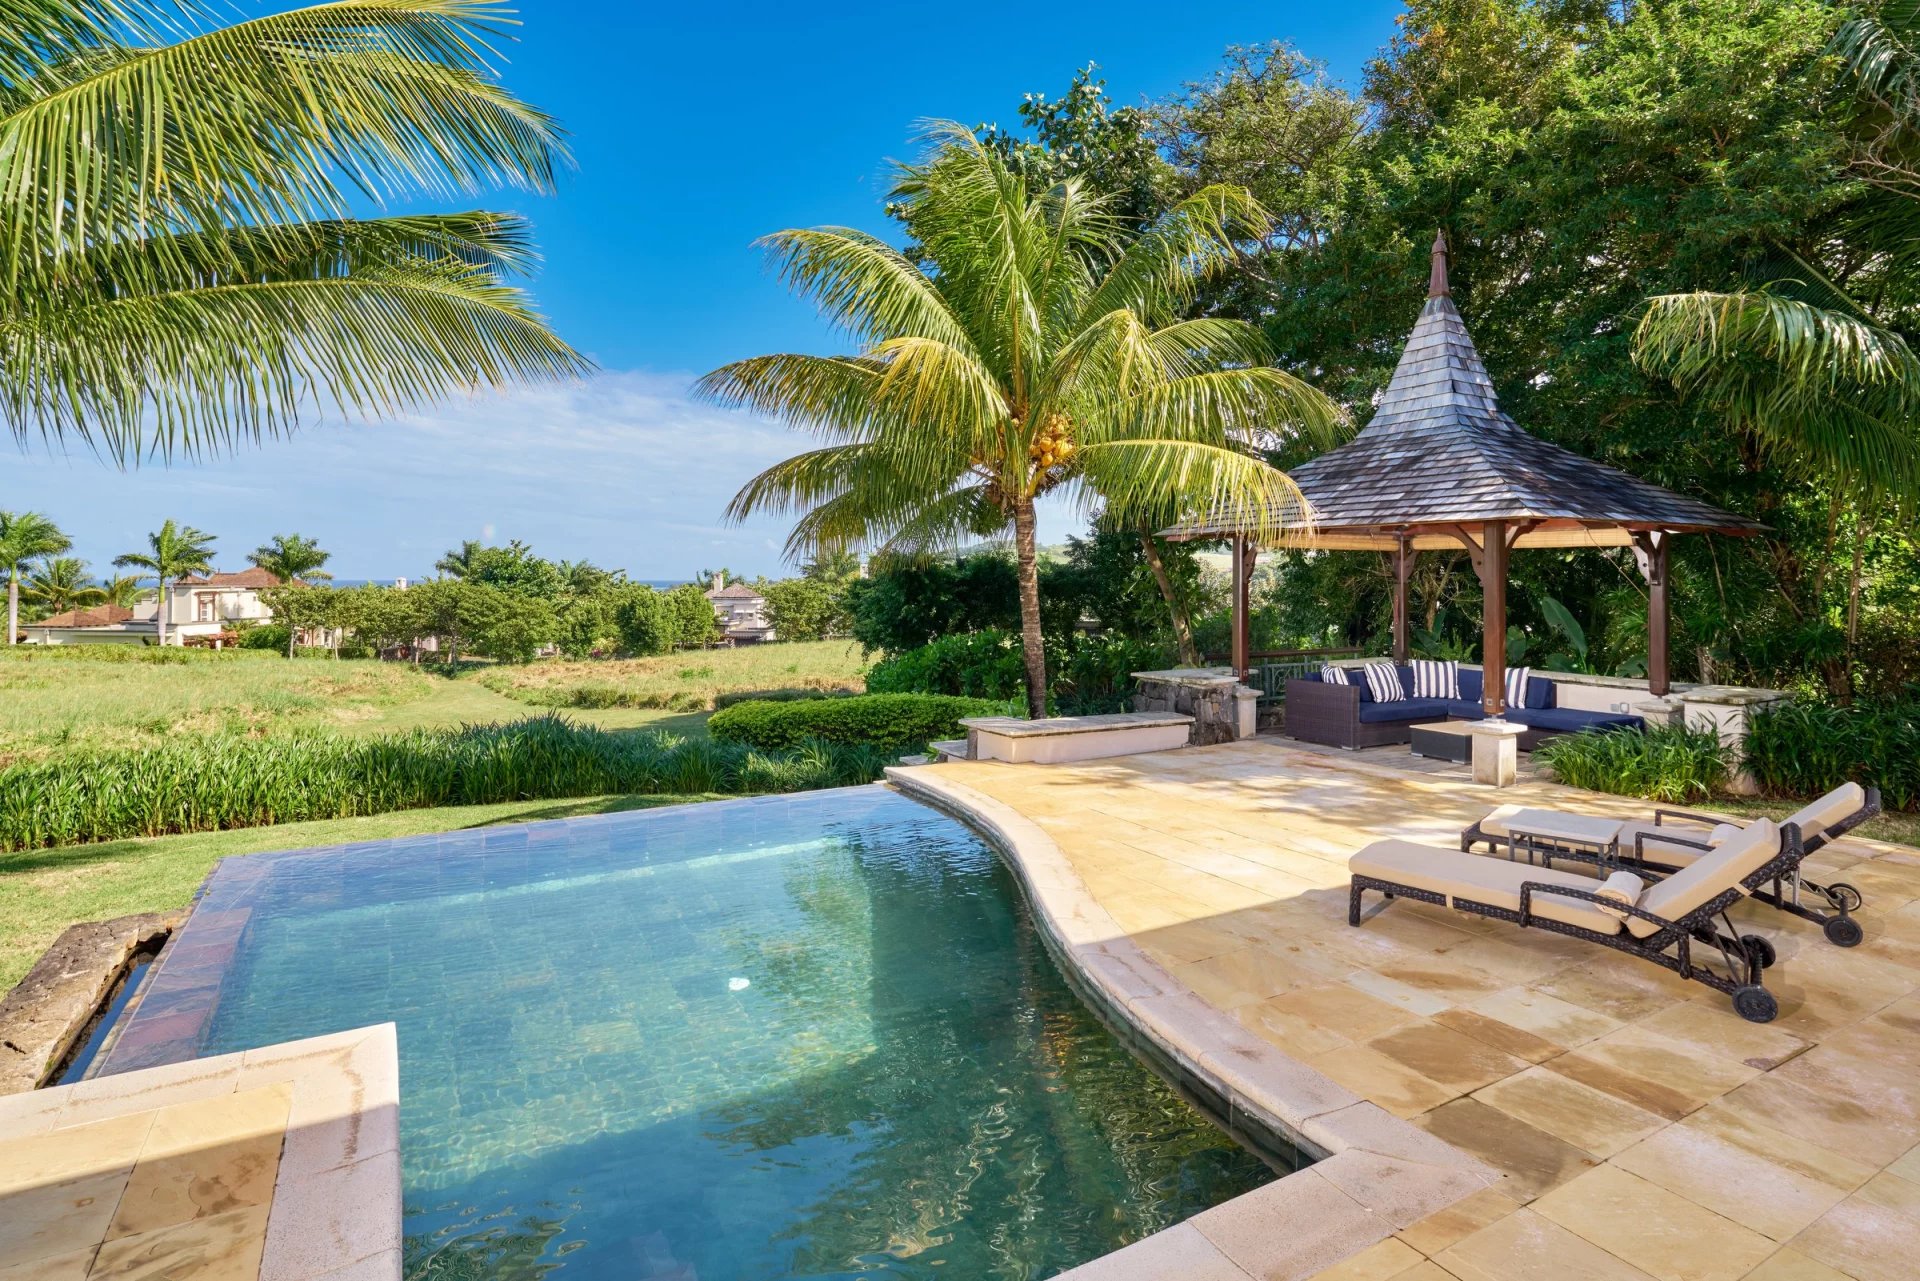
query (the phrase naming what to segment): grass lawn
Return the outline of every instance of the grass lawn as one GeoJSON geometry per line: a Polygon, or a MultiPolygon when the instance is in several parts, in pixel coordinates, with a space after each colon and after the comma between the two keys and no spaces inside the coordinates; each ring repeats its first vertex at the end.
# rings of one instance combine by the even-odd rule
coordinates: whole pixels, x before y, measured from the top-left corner
{"type": "Polygon", "coordinates": [[[493,669],[482,678],[492,690],[527,704],[544,707],[638,711],[661,709],[685,714],[711,711],[718,699],[731,696],[857,693],[863,690],[866,663],[856,642],[836,641],[781,643],[623,660],[559,661],[493,669]]]}
{"type": "Polygon", "coordinates": [[[664,730],[687,735],[703,735],[706,714],[720,695],[772,690],[860,690],[864,665],[858,647],[846,642],[813,642],[694,652],[641,660],[536,663],[525,666],[469,669],[451,678],[406,664],[368,660],[288,659],[265,651],[167,651],[169,661],[116,661],[55,650],[0,647],[0,760],[47,758],[73,746],[136,747],[178,735],[232,732],[267,735],[291,729],[318,728],[369,734],[515,720],[559,707],[574,719],[608,729],[664,730]],[[575,699],[579,687],[613,691],[599,698],[575,699]]]}
{"type": "Polygon", "coordinates": [[[714,798],[702,797],[629,795],[403,811],[363,818],[293,824],[0,854],[0,994],[19,981],[60,932],[73,923],[185,906],[217,860],[229,856],[649,807],[714,798]]]}

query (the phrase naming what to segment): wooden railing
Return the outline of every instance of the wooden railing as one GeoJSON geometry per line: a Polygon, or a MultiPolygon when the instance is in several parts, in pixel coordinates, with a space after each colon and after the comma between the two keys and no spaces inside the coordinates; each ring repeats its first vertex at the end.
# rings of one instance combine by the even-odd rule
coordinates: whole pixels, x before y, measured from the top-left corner
{"type": "MultiPolygon", "coordinates": [[[[1254,651],[1249,655],[1250,665],[1247,684],[1258,690],[1263,700],[1283,699],[1286,680],[1305,676],[1318,670],[1326,661],[1364,657],[1367,651],[1359,647],[1293,649],[1254,651]]],[[[1231,657],[1208,655],[1207,662],[1222,665],[1231,663],[1231,657]]]]}

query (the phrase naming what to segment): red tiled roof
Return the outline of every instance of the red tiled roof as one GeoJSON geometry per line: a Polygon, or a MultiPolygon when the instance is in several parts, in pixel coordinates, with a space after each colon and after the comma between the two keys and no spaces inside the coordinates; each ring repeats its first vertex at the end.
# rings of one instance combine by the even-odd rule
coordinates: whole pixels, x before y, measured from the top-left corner
{"type": "Polygon", "coordinates": [[[133,619],[133,609],[110,604],[93,608],[68,611],[36,622],[22,624],[23,628],[74,628],[103,627],[127,622],[133,619]]]}
{"type": "Polygon", "coordinates": [[[276,587],[282,585],[282,579],[260,567],[250,567],[245,570],[232,573],[215,572],[204,577],[192,576],[182,577],[176,581],[178,586],[202,586],[252,589],[276,587]]]}
{"type": "Polygon", "coordinates": [[[718,590],[710,590],[705,593],[710,600],[742,599],[762,599],[762,594],[747,586],[736,582],[718,590]]]}

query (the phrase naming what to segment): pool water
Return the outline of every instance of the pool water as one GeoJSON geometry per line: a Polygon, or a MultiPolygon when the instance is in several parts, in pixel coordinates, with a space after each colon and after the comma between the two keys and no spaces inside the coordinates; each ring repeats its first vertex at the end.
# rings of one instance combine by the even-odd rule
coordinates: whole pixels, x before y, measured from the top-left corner
{"type": "Polygon", "coordinates": [[[1041,1278],[1137,1239],[1276,1177],[1132,1057],[1084,1007],[1055,970],[1007,870],[965,826],[878,787],[465,832],[226,861],[107,1054],[107,1072],[394,1020],[399,1028],[408,1276],[503,1281],[766,1281],[773,1278],[1041,1278]],[[207,991],[205,956],[222,958],[209,1016],[182,1017],[207,991]],[[235,942],[193,947],[196,928],[235,942]]]}

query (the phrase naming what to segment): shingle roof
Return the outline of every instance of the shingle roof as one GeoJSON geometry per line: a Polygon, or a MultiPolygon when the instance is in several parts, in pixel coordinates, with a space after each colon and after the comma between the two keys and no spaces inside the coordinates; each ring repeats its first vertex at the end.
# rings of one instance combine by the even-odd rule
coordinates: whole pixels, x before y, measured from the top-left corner
{"type": "Polygon", "coordinates": [[[711,600],[731,600],[762,599],[761,593],[740,583],[734,583],[718,590],[708,590],[705,595],[711,600]]]}
{"type": "Polygon", "coordinates": [[[109,626],[132,621],[134,614],[131,608],[109,604],[93,608],[73,610],[51,616],[47,619],[22,624],[23,627],[42,628],[80,628],[109,626]]]}
{"type": "Polygon", "coordinates": [[[216,572],[203,577],[193,576],[182,577],[176,581],[178,586],[201,586],[243,588],[265,588],[281,586],[283,581],[276,575],[257,566],[241,571],[228,573],[216,572]]]}
{"type": "MultiPolygon", "coordinates": [[[[1443,245],[1436,243],[1433,295],[1426,301],[1391,380],[1367,426],[1349,442],[1292,470],[1291,475],[1307,500],[1315,533],[1477,523],[1490,520],[1563,522],[1578,525],[1751,533],[1760,525],[1528,435],[1502,411],[1486,369],[1446,288],[1443,245]]],[[[1229,506],[1167,532],[1191,538],[1249,527],[1253,522],[1229,506]]]]}

